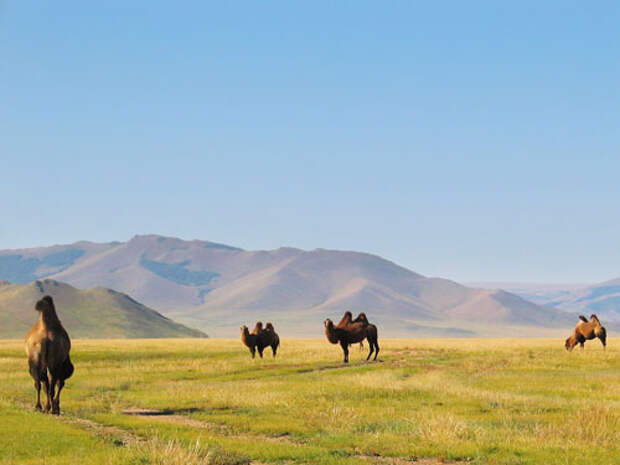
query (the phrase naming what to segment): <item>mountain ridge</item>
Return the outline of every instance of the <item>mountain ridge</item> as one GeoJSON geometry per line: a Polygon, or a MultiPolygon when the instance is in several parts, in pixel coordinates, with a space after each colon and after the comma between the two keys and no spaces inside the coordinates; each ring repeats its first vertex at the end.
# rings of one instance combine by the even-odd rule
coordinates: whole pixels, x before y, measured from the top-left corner
{"type": "Polygon", "coordinates": [[[65,283],[50,279],[44,279],[25,284],[0,283],[0,338],[22,338],[39,317],[34,308],[36,301],[45,295],[53,296],[61,321],[72,337],[107,338],[197,337],[207,337],[203,332],[180,324],[142,304],[126,294],[100,286],[79,290],[65,283]]]}
{"type": "MultiPolygon", "coordinates": [[[[599,283],[587,285],[554,284],[518,283],[502,283],[504,289],[523,298],[540,305],[553,307],[571,313],[589,315],[594,313],[606,321],[613,322],[616,326],[620,324],[620,277],[599,283]]],[[[481,287],[495,287],[496,283],[476,283],[481,287]]]]}
{"type": "Polygon", "coordinates": [[[321,248],[308,251],[292,247],[252,251],[214,242],[198,240],[185,241],[177,238],[154,235],[137,235],[125,242],[96,243],[85,241],[45,248],[0,251],[0,279],[8,279],[12,274],[25,279],[31,276],[52,278],[66,282],[78,288],[86,288],[99,285],[130,294],[138,300],[179,321],[226,335],[236,335],[240,323],[270,317],[306,334],[315,334],[324,318],[348,310],[368,312],[394,334],[404,327],[449,326],[453,320],[461,328],[471,325],[518,325],[552,327],[568,324],[569,318],[564,314],[539,306],[515,296],[467,287],[447,279],[425,276],[374,254],[321,248]]]}

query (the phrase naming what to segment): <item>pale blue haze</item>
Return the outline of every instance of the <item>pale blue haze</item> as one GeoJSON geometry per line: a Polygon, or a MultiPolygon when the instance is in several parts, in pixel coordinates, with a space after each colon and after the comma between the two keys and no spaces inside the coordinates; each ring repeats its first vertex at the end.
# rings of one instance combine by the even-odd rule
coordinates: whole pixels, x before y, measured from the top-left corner
{"type": "Polygon", "coordinates": [[[616,2],[205,2],[9,2],[0,3],[0,249],[66,243],[82,239],[98,241],[125,240],[140,232],[210,240],[248,249],[276,248],[285,245],[310,249],[321,247],[375,252],[421,273],[461,280],[591,282],[620,276],[620,3],[616,2]]]}

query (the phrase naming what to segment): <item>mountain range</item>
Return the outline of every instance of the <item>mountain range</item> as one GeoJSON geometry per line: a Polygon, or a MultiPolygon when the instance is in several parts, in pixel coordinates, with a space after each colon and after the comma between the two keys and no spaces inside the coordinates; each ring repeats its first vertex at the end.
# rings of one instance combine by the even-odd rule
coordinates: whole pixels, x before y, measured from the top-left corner
{"type": "Polygon", "coordinates": [[[39,317],[34,308],[36,302],[44,295],[51,295],[54,299],[58,314],[64,326],[72,337],[102,338],[207,337],[203,332],[184,326],[137,302],[125,294],[101,287],[95,287],[83,290],[79,290],[67,284],[50,279],[43,279],[24,284],[12,284],[5,281],[0,282],[0,338],[23,338],[39,317]]]}
{"type": "Polygon", "coordinates": [[[322,335],[324,317],[337,318],[346,310],[364,311],[390,335],[468,336],[472,335],[525,334],[573,325],[576,317],[546,306],[538,305],[509,292],[495,289],[474,289],[446,279],[423,276],[378,256],[359,252],[318,249],[310,251],[287,247],[263,251],[249,251],[223,244],[198,240],[189,241],[155,235],[139,235],[126,242],[95,243],[86,241],[48,247],[0,251],[0,278],[15,283],[26,283],[46,278],[63,282],[80,289],[102,286],[124,293],[175,320],[205,330],[212,335],[237,336],[240,324],[252,324],[257,320],[271,320],[279,327],[294,335],[322,335]]]}
{"type": "Polygon", "coordinates": [[[572,313],[582,314],[588,317],[592,314],[596,314],[604,321],[620,323],[620,278],[589,285],[564,284],[506,283],[478,283],[481,288],[494,288],[499,286],[526,299],[539,305],[550,306],[572,313]]]}

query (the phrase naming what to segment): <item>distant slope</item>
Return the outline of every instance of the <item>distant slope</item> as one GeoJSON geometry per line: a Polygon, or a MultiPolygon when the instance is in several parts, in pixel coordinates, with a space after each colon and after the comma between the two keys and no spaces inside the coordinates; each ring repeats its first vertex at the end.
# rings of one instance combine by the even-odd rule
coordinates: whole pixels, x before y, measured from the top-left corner
{"type": "Polygon", "coordinates": [[[38,314],[34,308],[35,302],[44,295],[49,294],[54,298],[59,316],[64,326],[72,337],[123,338],[202,337],[207,337],[204,333],[176,323],[153,310],[137,302],[125,294],[100,287],[78,290],[69,285],[54,280],[47,279],[26,284],[11,284],[0,281],[0,338],[22,338],[38,318],[38,314]]]}
{"type": "MultiPolygon", "coordinates": [[[[620,323],[620,278],[593,285],[556,285],[530,283],[526,284],[504,283],[501,287],[524,298],[540,305],[551,306],[567,312],[589,316],[594,313],[606,321],[620,323]]],[[[493,284],[481,284],[482,288],[493,284]]]]}
{"type": "Polygon", "coordinates": [[[323,318],[337,316],[345,310],[366,311],[391,334],[426,331],[430,334],[486,334],[495,332],[471,330],[469,326],[488,327],[520,325],[550,328],[572,324],[573,319],[558,311],[538,306],[506,292],[475,289],[441,278],[428,278],[375,255],[357,252],[319,249],[308,251],[292,248],[263,251],[245,251],[238,248],[206,241],[189,241],[153,235],[136,236],[129,241],[103,244],[80,242],[70,245],[0,252],[0,279],[52,277],[80,288],[103,286],[124,292],[178,320],[217,334],[237,335],[239,324],[268,318],[278,322],[279,326],[297,334],[321,334],[323,318]]]}

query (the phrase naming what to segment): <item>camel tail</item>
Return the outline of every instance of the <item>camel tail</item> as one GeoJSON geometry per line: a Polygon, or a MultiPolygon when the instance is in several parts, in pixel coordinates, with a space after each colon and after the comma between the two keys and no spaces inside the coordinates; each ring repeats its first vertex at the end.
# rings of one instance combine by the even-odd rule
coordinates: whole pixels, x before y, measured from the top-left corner
{"type": "Polygon", "coordinates": [[[587,323],[588,321],[588,320],[585,316],[581,315],[579,315],[579,319],[582,321],[587,323]]]}

